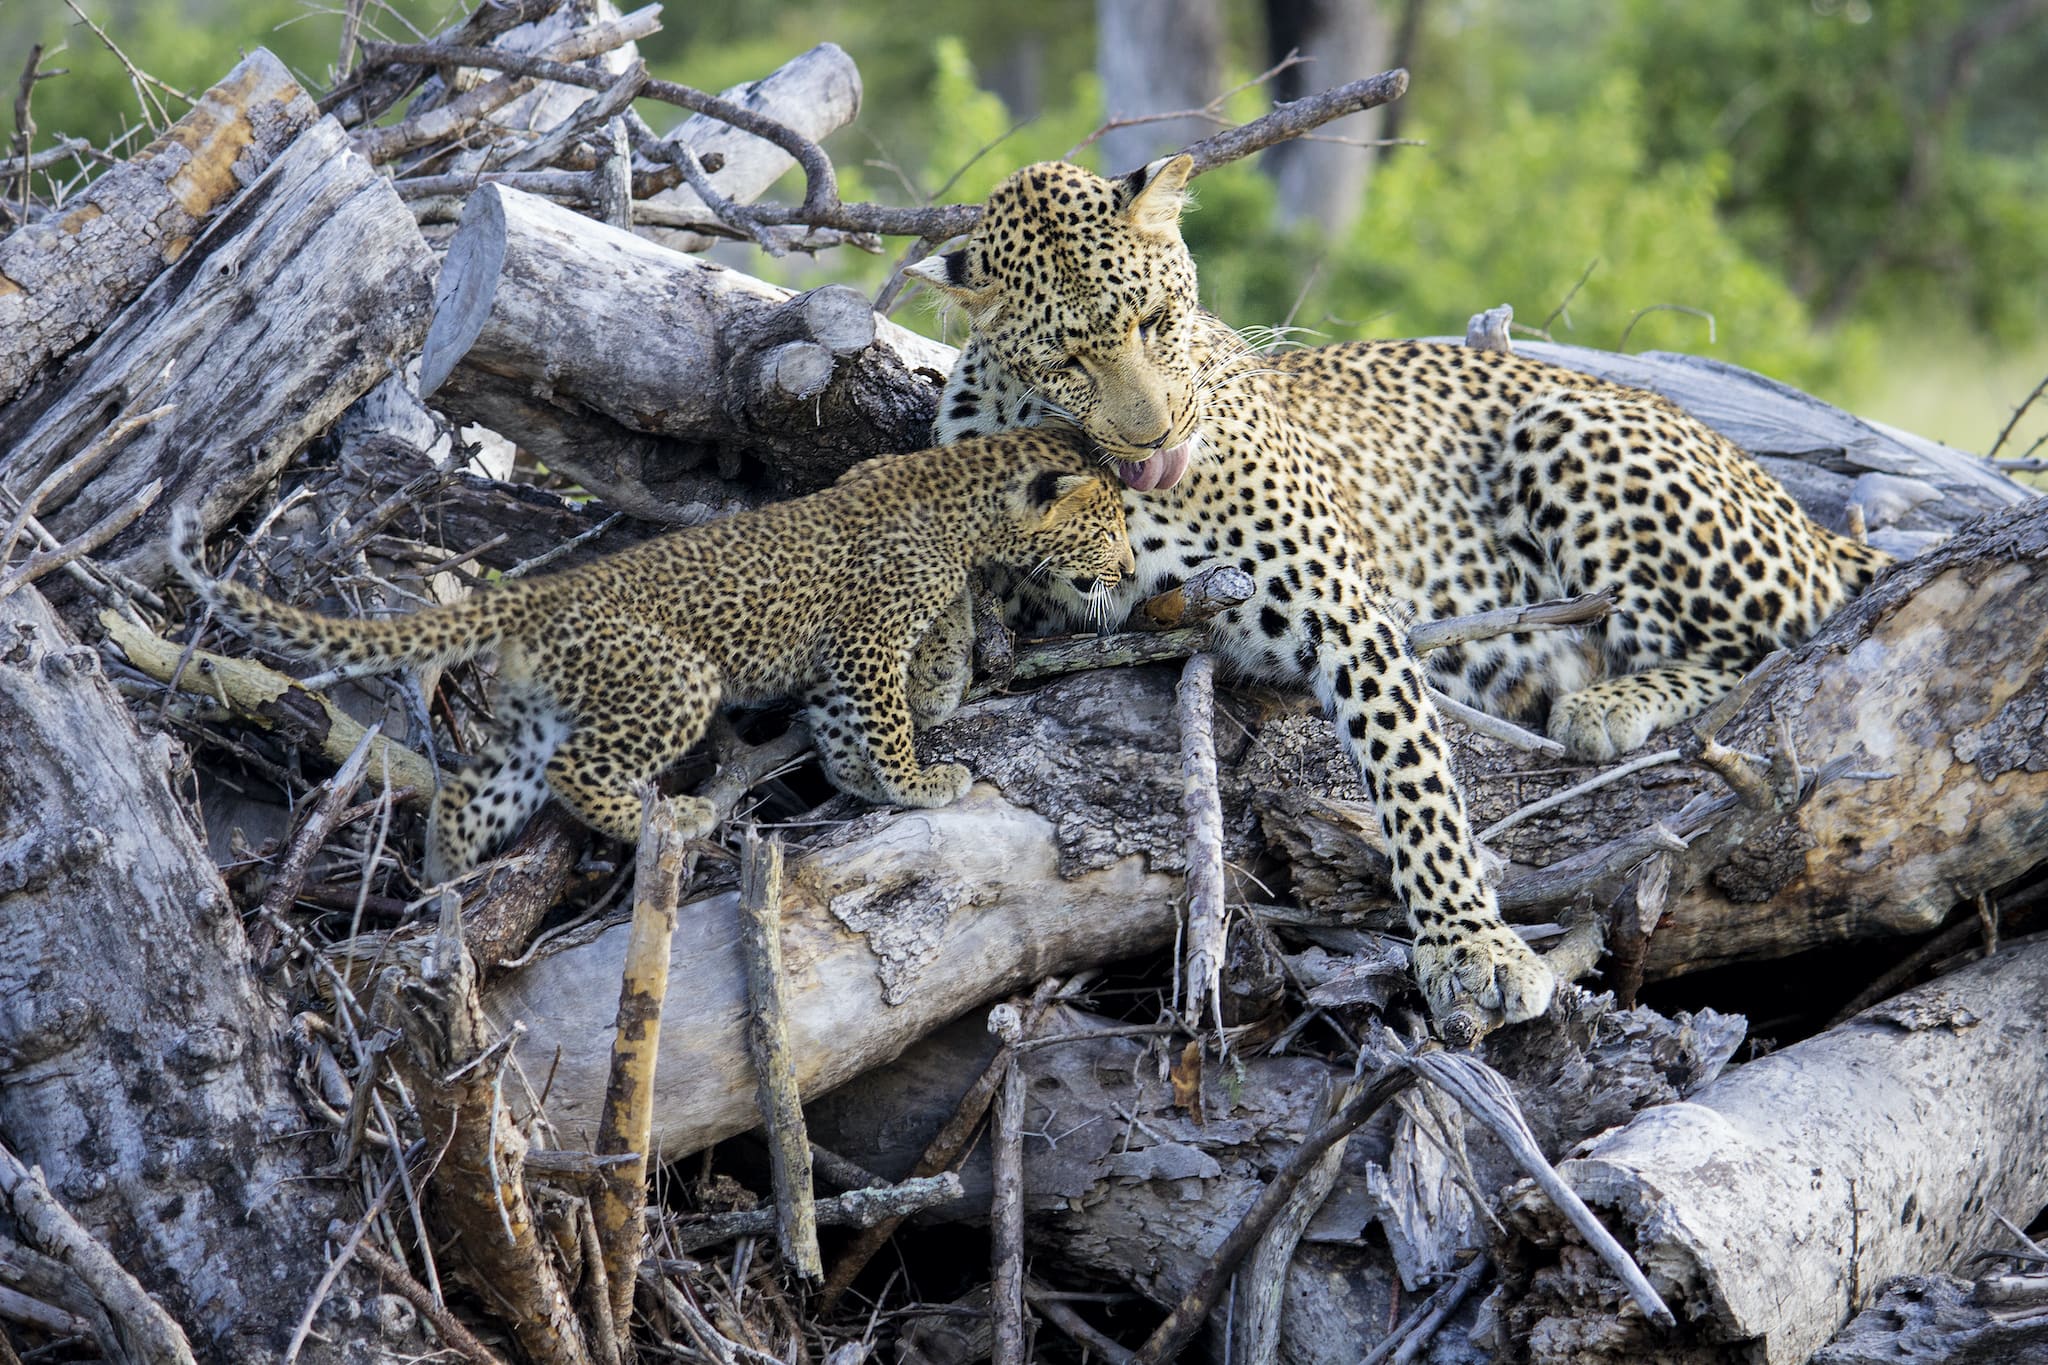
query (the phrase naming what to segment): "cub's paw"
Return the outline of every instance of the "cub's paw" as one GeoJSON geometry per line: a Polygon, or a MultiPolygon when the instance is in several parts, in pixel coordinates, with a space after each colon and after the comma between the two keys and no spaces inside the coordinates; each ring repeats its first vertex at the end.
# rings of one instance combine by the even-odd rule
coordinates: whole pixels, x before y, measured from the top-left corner
{"type": "Polygon", "coordinates": [[[1549,737],[1565,745],[1571,756],[1582,761],[1605,762],[1641,746],[1660,725],[1660,711],[1639,693],[1598,685],[1561,697],[1553,703],[1549,725],[1549,737]]]}
{"type": "Polygon", "coordinates": [[[1545,961],[1504,924],[1494,924],[1475,930],[1459,930],[1456,937],[1443,936],[1445,931],[1420,934],[1413,950],[1417,976],[1433,1015],[1447,1040],[1460,1045],[1474,1041],[1499,1025],[1524,1021],[1546,1013],[1556,988],[1556,978],[1545,961]]]}
{"type": "Polygon", "coordinates": [[[912,807],[933,808],[951,804],[967,792],[974,780],[971,772],[964,765],[948,763],[928,766],[912,777],[898,784],[898,788],[888,793],[888,798],[892,803],[912,807]]]}

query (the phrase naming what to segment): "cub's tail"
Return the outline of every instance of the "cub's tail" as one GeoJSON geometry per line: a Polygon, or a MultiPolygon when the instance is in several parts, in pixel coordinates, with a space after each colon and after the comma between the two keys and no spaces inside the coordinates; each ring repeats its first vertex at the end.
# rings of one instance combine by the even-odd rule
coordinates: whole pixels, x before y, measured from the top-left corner
{"type": "Polygon", "coordinates": [[[276,601],[241,584],[208,576],[200,562],[205,530],[195,508],[180,505],[170,515],[167,555],[174,569],[214,611],[257,639],[346,675],[360,675],[411,667],[453,664],[476,656],[497,642],[504,630],[502,593],[495,591],[455,604],[429,608],[400,617],[377,620],[333,618],[276,601]]]}

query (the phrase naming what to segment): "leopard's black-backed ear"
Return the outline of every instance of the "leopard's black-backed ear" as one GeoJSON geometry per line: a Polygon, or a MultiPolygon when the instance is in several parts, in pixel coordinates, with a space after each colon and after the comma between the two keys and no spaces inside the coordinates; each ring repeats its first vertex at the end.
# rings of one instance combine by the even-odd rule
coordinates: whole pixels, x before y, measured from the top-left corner
{"type": "Polygon", "coordinates": [[[1051,527],[1078,514],[1088,493],[1102,482],[1097,476],[1042,471],[1033,478],[1030,491],[1031,502],[1041,513],[1040,528],[1051,527]]]}
{"type": "Polygon", "coordinates": [[[1186,198],[1186,185],[1193,172],[1193,159],[1183,153],[1157,160],[1118,181],[1118,201],[1131,225],[1142,231],[1177,237],[1178,220],[1186,198]]]}
{"type": "Polygon", "coordinates": [[[963,247],[953,251],[932,255],[905,267],[905,273],[956,298],[969,299],[983,292],[985,285],[972,279],[967,250],[963,247]]]}

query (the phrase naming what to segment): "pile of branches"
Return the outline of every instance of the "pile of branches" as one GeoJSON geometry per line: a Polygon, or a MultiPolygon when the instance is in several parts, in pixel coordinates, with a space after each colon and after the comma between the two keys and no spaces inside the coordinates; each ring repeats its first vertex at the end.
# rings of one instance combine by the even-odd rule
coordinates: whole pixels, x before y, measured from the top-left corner
{"type": "MultiPolygon", "coordinates": [[[[662,529],[828,482],[856,458],[923,445],[950,351],[895,327],[849,289],[788,292],[679,253],[734,239],[776,254],[908,238],[907,260],[972,227],[975,207],[844,204],[821,141],[859,109],[859,73],[829,44],[722,96],[651,78],[633,50],[658,17],[554,0],[510,0],[415,45],[360,40],[352,5],[336,84],[316,101],[260,49],[129,161],[70,144],[15,150],[0,299],[0,678],[26,720],[3,754],[22,779],[0,803],[0,894],[22,899],[17,971],[44,1001],[0,1029],[11,1069],[47,1085],[1,1087],[0,1315],[26,1327],[1,1343],[154,1358],[267,1359],[444,1349],[474,1361],[1177,1358],[1199,1334],[1232,1359],[1725,1359],[1805,1359],[1889,1275],[1972,1270],[1980,1283],[1915,1282],[1945,1348],[2004,1339],[2035,1302],[2043,1057],[2041,914],[2048,517],[1982,464],[1721,369],[1558,349],[1561,363],[1663,388],[1756,449],[1821,518],[1927,553],[1663,748],[1596,772],[1571,767],[1547,739],[1454,707],[1458,761],[1510,910],[1572,976],[1604,959],[1603,995],[1568,990],[1553,1016],[1455,1056],[1426,1043],[1373,817],[1325,722],[1290,699],[1215,689],[1205,622],[1251,592],[1237,569],[1204,572],[1108,637],[1016,642],[985,612],[972,702],[922,744],[987,779],[955,808],[902,815],[832,794],[786,709],[735,715],[672,778],[720,809],[719,837],[684,847],[651,800],[636,859],[548,810],[499,859],[449,888],[424,885],[414,852],[435,777],[491,720],[487,669],[312,692],[167,585],[157,533],[173,502],[200,506],[217,568],[331,612],[398,611],[590,559],[662,529]],[[1761,990],[1699,973],[1805,954],[1841,979],[1770,1024],[1785,1050],[1725,1073],[1761,990]],[[180,1129],[204,1139],[165,1157],[151,1067],[196,1081],[180,1129]],[[1842,1076],[1894,1078],[1904,1113],[1859,1102],[1842,1076]],[[290,1143],[248,1143],[253,1114],[287,1114],[290,1143]],[[792,165],[805,176],[800,203],[754,202],[792,165]],[[633,111],[640,98],[692,115],[658,134],[633,111]],[[1844,943],[1906,933],[1915,946],[1856,957],[1844,943]],[[63,160],[113,166],[90,182],[51,178],[63,160]],[[145,1220],[176,1195],[191,1227],[145,1220]],[[1824,1257],[1802,1237],[1848,1228],[1824,1257]]],[[[1195,145],[1198,173],[1402,93],[1399,71],[1327,90],[1195,145]]],[[[1595,598],[1414,627],[1414,649],[1585,623],[1610,606],[1595,598]]]]}

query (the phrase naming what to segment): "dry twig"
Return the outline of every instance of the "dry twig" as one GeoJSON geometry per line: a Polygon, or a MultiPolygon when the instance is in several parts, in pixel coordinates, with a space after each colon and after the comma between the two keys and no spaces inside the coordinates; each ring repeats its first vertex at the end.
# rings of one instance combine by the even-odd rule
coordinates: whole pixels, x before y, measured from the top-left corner
{"type": "Polygon", "coordinates": [[[1023,1313],[1023,1193],[1022,1148],[1027,1085],[1015,1052],[1024,1035],[1023,1019],[1015,1006],[1006,1004],[991,1009],[987,1026],[1004,1044],[1006,1064],[991,1130],[992,1191],[991,1196],[991,1270],[990,1307],[994,1340],[993,1365],[1022,1365],[1026,1358],[1023,1313]]]}
{"type": "Polygon", "coordinates": [[[771,1159],[771,1173],[779,1216],[777,1226],[778,1242],[786,1263],[807,1280],[823,1279],[808,1140],[784,1013],[781,935],[783,849],[779,838],[761,839],[757,830],[749,826],[742,845],[740,910],[749,1004],[748,1050],[756,1072],[758,1102],[771,1159]]]}

